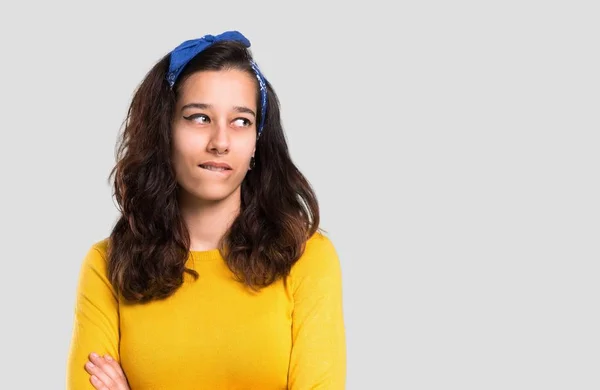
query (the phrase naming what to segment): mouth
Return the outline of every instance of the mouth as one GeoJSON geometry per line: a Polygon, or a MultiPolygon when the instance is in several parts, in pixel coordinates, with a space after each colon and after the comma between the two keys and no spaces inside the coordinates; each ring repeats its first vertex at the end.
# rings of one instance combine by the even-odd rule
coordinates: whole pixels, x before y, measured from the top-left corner
{"type": "Polygon", "coordinates": [[[227,171],[231,170],[231,169],[223,167],[217,167],[209,165],[199,165],[199,167],[200,167],[207,170],[216,171],[227,171]]]}
{"type": "Polygon", "coordinates": [[[220,172],[227,173],[231,171],[232,171],[232,169],[228,164],[224,163],[207,162],[207,163],[200,164],[197,166],[205,170],[216,172],[220,172]]]}

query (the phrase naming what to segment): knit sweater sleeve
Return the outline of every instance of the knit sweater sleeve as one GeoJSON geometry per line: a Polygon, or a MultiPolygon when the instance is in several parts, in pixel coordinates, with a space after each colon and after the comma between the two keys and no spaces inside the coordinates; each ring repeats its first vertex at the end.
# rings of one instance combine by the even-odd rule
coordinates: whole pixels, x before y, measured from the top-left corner
{"type": "Polygon", "coordinates": [[[292,339],[293,343],[289,371],[288,383],[291,390],[319,389],[336,390],[345,388],[346,366],[346,352],[345,331],[342,300],[342,279],[340,262],[335,248],[330,239],[320,233],[316,233],[308,242],[304,254],[293,267],[291,276],[294,305],[292,319],[292,339]]]}
{"type": "Polygon", "coordinates": [[[75,390],[94,389],[90,381],[90,376],[84,367],[90,353],[95,352],[101,355],[108,353],[119,362],[119,307],[117,297],[107,277],[106,255],[106,241],[95,244],[91,247],[84,258],[80,269],[76,293],[71,341],[67,361],[66,390],[75,390]]]}

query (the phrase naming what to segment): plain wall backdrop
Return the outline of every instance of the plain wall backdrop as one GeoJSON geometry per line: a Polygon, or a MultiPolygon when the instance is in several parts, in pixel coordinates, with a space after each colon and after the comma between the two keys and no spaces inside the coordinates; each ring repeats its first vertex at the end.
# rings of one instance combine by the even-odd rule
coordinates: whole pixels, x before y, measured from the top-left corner
{"type": "Polygon", "coordinates": [[[91,244],[107,236],[117,216],[107,178],[114,163],[114,145],[134,90],[157,60],[184,40],[235,29],[249,37],[255,58],[281,99],[283,121],[293,159],[315,187],[322,210],[322,225],[332,238],[342,261],[348,352],[347,389],[600,389],[599,242],[599,128],[600,79],[598,7],[593,1],[379,2],[202,2],[192,1],[82,2],[68,1],[7,3],[0,6],[1,75],[0,208],[2,261],[0,267],[2,389],[59,389],[65,387],[65,365],[71,335],[76,284],[82,259],[91,244]]]}

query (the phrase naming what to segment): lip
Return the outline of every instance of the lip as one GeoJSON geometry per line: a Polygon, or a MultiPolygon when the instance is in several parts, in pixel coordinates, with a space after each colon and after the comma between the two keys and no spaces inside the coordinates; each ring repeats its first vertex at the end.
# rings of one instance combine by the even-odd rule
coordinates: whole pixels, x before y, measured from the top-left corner
{"type": "Polygon", "coordinates": [[[206,165],[215,167],[220,168],[224,168],[228,170],[232,170],[231,166],[228,164],[224,162],[208,161],[206,161],[199,164],[198,165],[199,167],[203,165],[206,165]]]}
{"type": "Polygon", "coordinates": [[[199,164],[198,163],[198,168],[202,169],[201,170],[201,171],[206,172],[210,175],[217,175],[223,177],[228,177],[233,174],[232,173],[233,171],[230,165],[226,163],[222,162],[210,161],[206,161],[199,164]],[[218,171],[214,170],[206,169],[201,166],[206,165],[221,168],[225,168],[224,170],[218,171]]]}

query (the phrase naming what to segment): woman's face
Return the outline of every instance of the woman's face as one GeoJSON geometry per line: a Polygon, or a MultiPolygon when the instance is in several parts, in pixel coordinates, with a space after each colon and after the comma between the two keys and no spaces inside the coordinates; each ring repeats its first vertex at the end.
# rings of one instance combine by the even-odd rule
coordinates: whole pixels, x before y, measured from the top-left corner
{"type": "Polygon", "coordinates": [[[240,196],[240,186],[249,168],[250,159],[254,155],[256,142],[256,81],[247,73],[239,70],[200,71],[190,76],[182,86],[172,122],[173,142],[173,161],[178,183],[185,192],[198,200],[209,201],[219,201],[234,196],[240,196]],[[224,164],[228,167],[224,170],[214,165],[224,164]]]}

